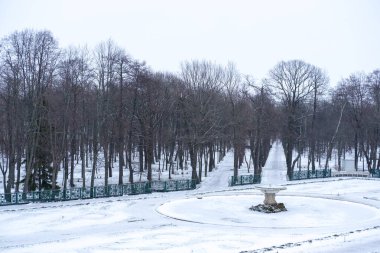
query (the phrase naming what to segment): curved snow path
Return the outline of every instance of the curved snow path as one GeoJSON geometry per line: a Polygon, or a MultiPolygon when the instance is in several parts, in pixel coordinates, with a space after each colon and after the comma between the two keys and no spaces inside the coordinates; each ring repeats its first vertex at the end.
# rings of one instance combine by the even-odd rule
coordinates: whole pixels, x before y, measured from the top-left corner
{"type": "Polygon", "coordinates": [[[319,229],[323,230],[330,229],[345,231],[354,229],[358,226],[370,226],[372,223],[380,221],[380,210],[374,207],[362,204],[332,199],[314,197],[292,196],[283,196],[279,197],[280,201],[286,203],[287,212],[278,213],[274,215],[252,211],[248,209],[253,205],[263,202],[263,195],[235,193],[230,195],[229,194],[216,196],[211,195],[195,198],[182,199],[168,202],[158,208],[159,212],[168,217],[180,220],[203,224],[210,224],[222,226],[259,228],[266,229],[286,229],[295,231],[301,229],[319,229]]]}

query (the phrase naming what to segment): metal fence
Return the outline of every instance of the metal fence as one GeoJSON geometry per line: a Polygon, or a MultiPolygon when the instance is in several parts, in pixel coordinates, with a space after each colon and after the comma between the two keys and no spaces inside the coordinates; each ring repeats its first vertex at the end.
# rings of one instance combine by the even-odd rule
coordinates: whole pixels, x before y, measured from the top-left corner
{"type": "Polygon", "coordinates": [[[36,202],[45,202],[62,201],[84,199],[98,198],[113,197],[127,195],[147,194],[154,192],[164,192],[173,191],[190,190],[196,188],[196,182],[193,180],[170,180],[168,181],[162,181],[140,182],[124,184],[120,185],[114,184],[106,186],[102,186],[79,188],[72,188],[68,189],[36,191],[25,193],[19,193],[21,192],[6,194],[0,194],[0,206],[3,205],[24,204],[36,202]]]}
{"type": "Polygon", "coordinates": [[[249,175],[241,175],[236,177],[232,176],[229,181],[229,186],[234,186],[252,184],[259,184],[261,181],[261,175],[259,174],[254,174],[256,175],[251,174],[249,175]]]}
{"type": "Polygon", "coordinates": [[[152,191],[156,192],[160,192],[179,191],[193,189],[195,189],[197,183],[193,180],[170,180],[168,181],[153,181],[150,183],[150,187],[152,191]]]}
{"type": "Polygon", "coordinates": [[[380,170],[378,169],[371,169],[370,172],[371,176],[375,178],[380,178],[380,170]]]}
{"type": "Polygon", "coordinates": [[[351,172],[341,171],[337,171],[339,172],[334,172],[332,173],[332,177],[354,177],[365,178],[369,176],[368,172],[359,172],[361,171],[355,172],[351,172]]]}
{"type": "Polygon", "coordinates": [[[331,171],[331,169],[327,169],[329,170],[315,170],[313,173],[311,170],[307,170],[295,171],[293,173],[289,179],[292,180],[299,180],[308,179],[325,178],[330,177],[332,176],[331,171]]]}

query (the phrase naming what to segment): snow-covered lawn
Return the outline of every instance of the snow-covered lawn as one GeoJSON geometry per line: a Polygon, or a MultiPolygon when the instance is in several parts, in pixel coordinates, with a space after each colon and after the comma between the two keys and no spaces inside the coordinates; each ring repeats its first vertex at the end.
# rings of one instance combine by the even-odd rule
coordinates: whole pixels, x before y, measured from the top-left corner
{"type": "Polygon", "coordinates": [[[240,193],[234,193],[233,195],[211,196],[200,198],[191,198],[169,202],[159,207],[158,211],[162,214],[176,219],[205,224],[212,224],[224,226],[249,227],[254,228],[292,229],[297,230],[303,228],[323,228],[323,230],[330,230],[333,226],[335,230],[339,228],[344,231],[348,228],[354,229],[365,224],[371,225],[375,221],[380,221],[380,211],[376,208],[361,204],[338,200],[309,197],[289,196],[283,196],[277,197],[277,201],[285,203],[288,211],[272,215],[264,213],[250,211],[249,208],[255,203],[259,203],[263,201],[263,196],[259,195],[244,195],[240,193]]]}
{"type": "Polygon", "coordinates": [[[275,214],[263,214],[249,211],[248,207],[262,202],[264,196],[251,185],[228,188],[228,179],[232,174],[232,154],[228,154],[215,171],[205,178],[199,188],[192,191],[163,193],[103,199],[99,199],[0,207],[0,252],[95,252],[182,252],[265,252],[270,249],[275,252],[380,252],[380,181],[361,179],[331,179],[290,182],[283,181],[283,169],[275,173],[273,166],[282,168],[283,160],[282,147],[278,144],[274,144],[267,165],[264,169],[264,183],[272,183],[271,177],[275,178],[273,183],[286,185],[287,190],[280,193],[277,198],[277,202],[284,202],[289,211],[275,214]]]}

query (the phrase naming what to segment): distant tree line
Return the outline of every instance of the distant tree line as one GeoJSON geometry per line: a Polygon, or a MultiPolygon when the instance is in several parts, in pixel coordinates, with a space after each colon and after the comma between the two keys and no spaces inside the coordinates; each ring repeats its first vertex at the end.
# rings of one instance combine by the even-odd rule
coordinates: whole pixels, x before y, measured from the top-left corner
{"type": "Polygon", "coordinates": [[[24,30],[10,34],[0,41],[0,167],[3,177],[4,192],[58,189],[57,176],[62,173],[64,189],[75,186],[74,175],[76,165],[81,164],[81,183],[83,187],[87,186],[86,171],[91,170],[90,187],[94,186],[96,174],[101,170],[104,175],[104,185],[108,185],[108,179],[118,170],[118,183],[123,185],[126,174],[129,182],[135,182],[134,171],[146,176],[146,180],[152,180],[152,165],[158,163],[159,169],[168,171],[170,179],[175,169],[183,170],[189,161],[192,177],[197,183],[212,170],[230,148],[234,154],[233,175],[237,176],[242,163],[250,164],[245,155],[247,147],[250,151],[254,174],[260,174],[269,152],[272,140],[281,139],[285,153],[288,174],[292,173],[303,153],[307,152],[309,164],[312,171],[325,158],[327,168],[333,149],[342,157],[349,148],[354,151],[357,166],[359,157],[365,157],[369,169],[379,167],[378,155],[380,114],[380,71],[375,71],[369,75],[355,74],[341,81],[334,89],[328,90],[328,77],[320,68],[304,62],[296,60],[278,63],[269,73],[268,79],[256,83],[252,77],[242,75],[232,63],[224,66],[206,61],[191,61],[182,63],[180,73],[164,73],[152,71],[144,62],[134,59],[111,40],[102,42],[93,50],[82,47],[59,48],[57,41],[49,31],[24,30]]]}
{"type": "Polygon", "coordinates": [[[1,167],[5,192],[56,189],[58,173],[62,173],[64,189],[75,186],[74,175],[76,164],[81,164],[82,187],[86,186],[86,170],[91,169],[90,186],[94,186],[95,176],[100,169],[104,174],[104,185],[108,185],[108,181],[114,170],[118,170],[118,183],[123,185],[124,174],[128,175],[128,182],[135,182],[133,170],[146,174],[148,180],[152,180],[152,164],[165,160],[159,169],[169,171],[169,179],[175,167],[183,170],[185,165],[189,161],[193,179],[198,182],[216,167],[217,159],[222,159],[228,148],[233,148],[235,155],[235,175],[243,162],[248,137],[255,159],[255,173],[259,173],[270,147],[270,140],[274,138],[276,132],[267,121],[274,112],[274,102],[267,92],[243,92],[242,78],[233,65],[223,66],[204,61],[183,62],[181,73],[158,73],[153,71],[142,62],[134,59],[112,41],[101,42],[92,52],[85,48],[59,48],[56,40],[49,31],[26,30],[13,33],[1,40],[0,55],[0,86],[1,130],[0,145],[2,158],[1,167]],[[259,114],[262,119],[259,126],[256,119],[259,114]],[[113,168],[115,160],[119,167],[113,168]]]}
{"type": "Polygon", "coordinates": [[[278,112],[280,116],[281,127],[280,134],[286,158],[287,174],[291,175],[297,165],[300,166],[300,160],[303,154],[307,155],[308,163],[307,170],[315,171],[317,162],[319,168],[327,169],[332,158],[333,149],[335,150],[338,170],[342,169],[342,160],[348,151],[353,152],[355,169],[358,170],[359,156],[366,164],[366,170],[379,169],[380,165],[379,143],[380,111],[380,70],[376,70],[369,74],[359,73],[352,74],[347,78],[342,79],[335,87],[328,88],[329,79],[326,73],[317,67],[299,60],[278,63],[269,73],[269,78],[265,82],[271,89],[276,100],[278,112]]]}

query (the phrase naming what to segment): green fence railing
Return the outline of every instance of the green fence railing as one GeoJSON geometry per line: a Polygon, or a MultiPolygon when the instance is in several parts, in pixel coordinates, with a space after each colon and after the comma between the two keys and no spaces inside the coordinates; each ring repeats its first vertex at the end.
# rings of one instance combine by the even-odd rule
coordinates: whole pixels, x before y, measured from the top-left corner
{"type": "Polygon", "coordinates": [[[248,175],[241,175],[236,177],[232,176],[229,181],[229,186],[247,185],[250,184],[257,184],[261,183],[261,175],[259,174],[252,174],[248,175]]]}
{"type": "Polygon", "coordinates": [[[370,171],[369,171],[372,177],[379,178],[380,178],[380,170],[378,169],[370,169],[370,171]]]}
{"type": "Polygon", "coordinates": [[[152,191],[156,192],[160,192],[179,191],[193,189],[195,189],[197,183],[193,180],[170,180],[168,181],[152,181],[150,184],[152,191]]]}
{"type": "Polygon", "coordinates": [[[332,176],[331,171],[331,169],[327,169],[329,170],[315,170],[315,172],[310,171],[312,170],[308,170],[294,171],[293,173],[289,179],[292,181],[293,180],[314,179],[321,178],[327,178],[332,176]]]}
{"type": "Polygon", "coordinates": [[[163,192],[174,191],[191,190],[196,188],[196,182],[193,180],[171,180],[167,181],[162,181],[140,182],[124,184],[120,185],[116,184],[108,185],[107,187],[103,186],[76,188],[72,188],[64,190],[52,190],[36,191],[25,193],[19,193],[21,192],[6,194],[0,194],[0,206],[3,205],[24,204],[36,202],[45,202],[62,201],[97,198],[113,197],[127,195],[147,194],[154,192],[163,192]]]}

